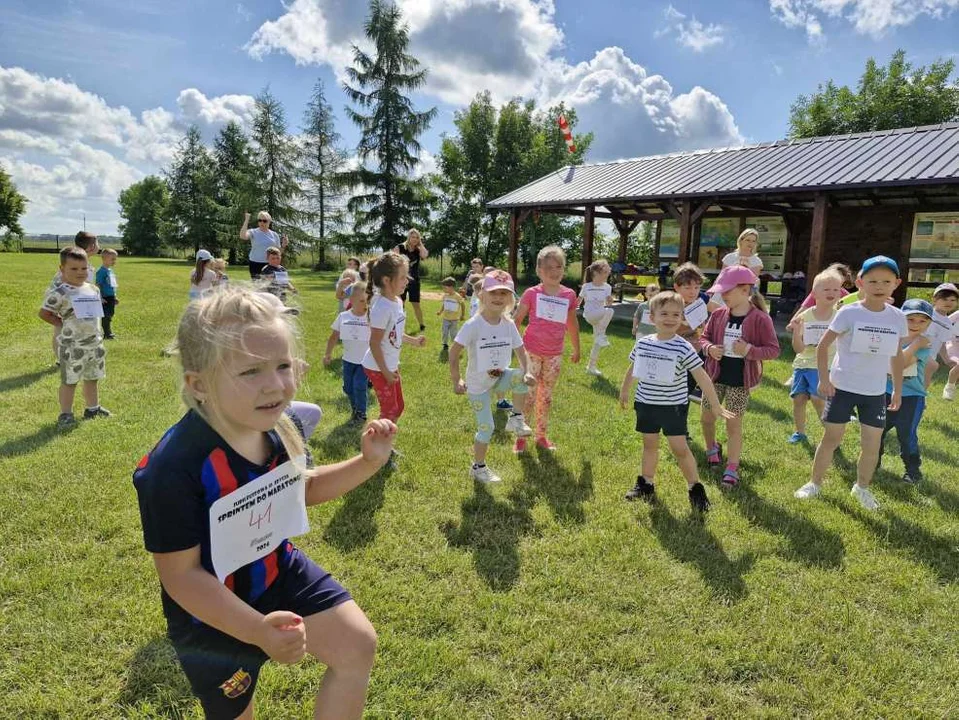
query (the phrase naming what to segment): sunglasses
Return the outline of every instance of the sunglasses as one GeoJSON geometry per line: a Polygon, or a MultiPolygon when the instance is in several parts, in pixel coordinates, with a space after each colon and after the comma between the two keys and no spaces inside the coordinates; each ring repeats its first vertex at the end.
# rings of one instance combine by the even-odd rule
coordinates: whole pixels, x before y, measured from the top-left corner
{"type": "Polygon", "coordinates": [[[258,219],[258,223],[268,223],[269,221],[265,219],[258,219]]]}

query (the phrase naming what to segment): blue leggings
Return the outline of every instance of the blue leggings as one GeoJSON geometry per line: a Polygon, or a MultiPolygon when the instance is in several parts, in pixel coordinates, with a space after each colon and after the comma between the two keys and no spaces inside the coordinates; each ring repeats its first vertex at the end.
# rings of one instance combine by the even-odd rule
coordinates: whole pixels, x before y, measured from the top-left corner
{"type": "Polygon", "coordinates": [[[492,388],[481,394],[468,394],[468,398],[477,420],[478,429],[474,437],[475,442],[490,444],[494,427],[494,422],[491,407],[491,396],[495,393],[504,393],[511,390],[513,396],[525,394],[528,390],[524,382],[524,372],[517,368],[509,368],[504,371],[492,388]]]}
{"type": "Polygon", "coordinates": [[[367,411],[367,379],[362,365],[343,360],[342,364],[343,372],[343,391],[349,399],[353,412],[361,413],[365,415],[367,411]]]}

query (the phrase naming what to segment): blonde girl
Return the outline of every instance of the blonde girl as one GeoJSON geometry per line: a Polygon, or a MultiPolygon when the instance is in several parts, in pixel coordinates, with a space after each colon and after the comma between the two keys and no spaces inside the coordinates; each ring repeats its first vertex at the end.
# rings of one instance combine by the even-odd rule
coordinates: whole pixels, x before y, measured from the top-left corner
{"type": "MultiPolygon", "coordinates": [[[[560,373],[566,333],[570,335],[573,350],[571,357],[572,363],[578,363],[580,358],[580,339],[576,312],[577,302],[576,293],[561,284],[565,271],[566,257],[562,249],[554,245],[545,247],[538,253],[536,271],[541,283],[524,291],[514,316],[515,325],[520,326],[525,318],[529,321],[523,338],[529,359],[529,371],[536,380],[535,392],[527,393],[524,415],[528,418],[535,416],[536,446],[546,450],[555,450],[556,446],[548,440],[546,436],[553,389],[560,373]]],[[[527,448],[525,438],[518,438],[513,452],[525,452],[527,448]]]]}
{"type": "Polygon", "coordinates": [[[581,289],[578,302],[584,305],[583,313],[584,319],[593,327],[594,339],[586,372],[597,377],[603,375],[597,366],[598,357],[601,349],[610,345],[606,333],[607,328],[614,315],[614,309],[608,306],[612,298],[612,288],[607,281],[611,272],[611,268],[607,260],[600,260],[591,264],[586,271],[586,280],[581,289]]]}
{"type": "Polygon", "coordinates": [[[306,507],[334,499],[364,482],[384,464],[391,453],[396,427],[386,419],[369,424],[361,438],[361,453],[341,463],[309,469],[303,464],[304,441],[285,412],[295,393],[303,364],[292,316],[272,298],[246,288],[229,287],[190,303],[179,322],[176,343],[182,366],[182,396],[188,411],[140,462],[134,474],[146,550],[151,553],[162,587],[162,604],[170,638],[186,676],[207,717],[252,719],[254,694],[260,669],[266,660],[292,665],[309,653],[329,668],[316,694],[316,717],[361,718],[376,645],[376,634],[367,617],[338,582],[287,539],[309,531],[306,507]]]}
{"type": "Polygon", "coordinates": [[[227,263],[224,258],[215,258],[211,264],[211,268],[216,275],[216,283],[217,287],[226,287],[229,281],[227,273],[226,274],[227,263]]]}
{"type": "MultiPolygon", "coordinates": [[[[469,477],[480,482],[497,482],[501,479],[486,464],[486,456],[494,427],[491,403],[493,393],[511,391],[516,401],[527,393],[527,386],[535,384],[535,379],[527,371],[528,359],[519,333],[509,316],[515,303],[514,286],[511,276],[503,270],[496,270],[486,275],[479,290],[480,311],[466,322],[456,335],[451,348],[449,361],[452,384],[455,394],[467,394],[471,406],[476,416],[478,429],[474,437],[473,460],[469,477]],[[469,352],[465,383],[460,376],[459,359],[464,347],[469,352]],[[508,367],[514,352],[520,365],[519,370],[508,367]]],[[[521,439],[532,434],[521,412],[511,412],[505,428],[521,439]]]]}
{"type": "Polygon", "coordinates": [[[350,308],[350,300],[353,289],[351,287],[360,281],[360,271],[347,267],[341,274],[337,282],[335,289],[335,296],[338,302],[337,311],[339,314],[350,308]]]}
{"type": "Polygon", "coordinates": [[[737,237],[737,251],[729,253],[723,257],[722,262],[723,267],[739,265],[746,267],[758,275],[763,269],[763,261],[756,255],[759,237],[757,230],[748,227],[737,237]]]}
{"type": "Polygon", "coordinates": [[[192,301],[201,297],[215,286],[217,282],[217,275],[210,266],[214,259],[212,254],[208,251],[204,249],[199,249],[196,255],[196,261],[194,270],[191,274],[191,280],[189,297],[192,301]]]}
{"type": "Polygon", "coordinates": [[[399,369],[400,351],[404,341],[422,347],[425,343],[425,336],[414,337],[405,333],[406,316],[401,296],[409,281],[409,266],[405,256],[391,252],[381,255],[368,263],[367,275],[369,279],[366,293],[369,306],[369,320],[370,334],[369,345],[362,361],[365,373],[372,383],[379,402],[381,419],[387,419],[396,422],[402,414],[405,406],[399,369]],[[381,291],[374,298],[374,286],[381,291]]]}
{"type": "MultiPolygon", "coordinates": [[[[751,390],[760,384],[763,369],[762,362],[778,357],[781,348],[763,297],[753,290],[758,279],[752,271],[740,264],[724,268],[707,292],[712,295],[721,294],[724,305],[711,314],[699,342],[700,348],[706,355],[706,371],[713,382],[719,399],[734,418],[727,418],[728,456],[721,483],[726,487],[735,487],[739,482],[739,468],[743,439],[743,420],[751,390]]],[[[720,410],[703,398],[701,419],[707,454],[707,464],[714,467],[722,465],[721,449],[716,440],[716,424],[720,410]]]]}

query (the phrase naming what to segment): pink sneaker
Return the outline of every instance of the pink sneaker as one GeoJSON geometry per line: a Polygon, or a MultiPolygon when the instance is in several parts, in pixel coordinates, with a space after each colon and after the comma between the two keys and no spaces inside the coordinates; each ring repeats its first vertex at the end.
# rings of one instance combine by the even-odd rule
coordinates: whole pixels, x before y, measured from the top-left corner
{"type": "Polygon", "coordinates": [[[527,452],[527,441],[525,437],[517,438],[513,448],[513,452],[517,454],[527,452]]]}
{"type": "Polygon", "coordinates": [[[536,446],[545,450],[551,451],[555,451],[557,449],[555,445],[548,440],[547,438],[543,437],[538,437],[535,442],[536,446]]]}

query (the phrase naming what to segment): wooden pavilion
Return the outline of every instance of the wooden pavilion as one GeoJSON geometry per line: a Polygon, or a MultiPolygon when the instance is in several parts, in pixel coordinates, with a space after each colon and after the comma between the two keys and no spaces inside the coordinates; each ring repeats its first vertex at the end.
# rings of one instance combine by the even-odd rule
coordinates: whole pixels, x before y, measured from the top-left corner
{"type": "Polygon", "coordinates": [[[844,262],[854,267],[868,256],[884,253],[900,261],[904,277],[919,285],[959,279],[959,123],[869,133],[782,141],[740,147],[671,154],[563,168],[488,203],[488,211],[510,213],[509,272],[516,274],[519,237],[523,223],[543,212],[584,218],[583,268],[592,262],[595,218],[609,218],[619,233],[618,260],[625,261],[629,234],[644,220],[655,223],[655,254],[663,263],[696,260],[708,271],[720,267],[712,261],[728,248],[728,234],[759,223],[772,227],[766,248],[761,234],[760,255],[775,253],[774,262],[765,266],[773,275],[802,270],[810,278],[831,262],[844,262]],[[721,218],[727,235],[704,240],[703,227],[710,228],[721,218]],[[706,242],[718,246],[716,253],[706,251],[706,242]]]}

